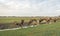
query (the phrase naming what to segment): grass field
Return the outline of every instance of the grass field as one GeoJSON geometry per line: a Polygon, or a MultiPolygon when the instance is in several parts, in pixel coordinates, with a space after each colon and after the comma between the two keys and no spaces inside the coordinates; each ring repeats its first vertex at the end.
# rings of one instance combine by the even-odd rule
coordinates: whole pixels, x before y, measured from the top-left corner
{"type": "MultiPolygon", "coordinates": [[[[27,21],[31,19],[34,19],[34,18],[24,17],[25,18],[21,17],[0,17],[0,23],[8,23],[16,21],[19,22],[23,19],[23,20],[27,21]]],[[[40,18],[36,18],[35,19],[39,19],[40,18]]]]}
{"type": "Polygon", "coordinates": [[[29,27],[31,28],[24,28],[16,30],[3,31],[0,31],[0,36],[60,36],[60,22],[56,22],[58,23],[46,24],[40,25],[36,27],[31,27],[33,28],[29,27]]]}

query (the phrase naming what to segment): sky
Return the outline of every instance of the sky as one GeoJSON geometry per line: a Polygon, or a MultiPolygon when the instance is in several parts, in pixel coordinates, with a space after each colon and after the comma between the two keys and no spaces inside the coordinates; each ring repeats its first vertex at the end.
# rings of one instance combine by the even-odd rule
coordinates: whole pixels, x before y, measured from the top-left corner
{"type": "Polygon", "coordinates": [[[0,16],[53,16],[60,15],[60,0],[0,0],[0,16]]]}

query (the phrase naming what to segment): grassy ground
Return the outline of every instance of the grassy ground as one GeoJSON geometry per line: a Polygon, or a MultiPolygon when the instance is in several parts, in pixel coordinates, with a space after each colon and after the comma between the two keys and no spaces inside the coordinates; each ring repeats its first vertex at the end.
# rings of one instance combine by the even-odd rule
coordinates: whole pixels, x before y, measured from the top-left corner
{"type": "MultiPolygon", "coordinates": [[[[32,19],[34,18],[24,17],[25,18],[21,17],[0,17],[0,23],[8,23],[16,21],[19,22],[23,19],[23,20],[27,21],[31,19],[32,19]]],[[[34,19],[38,19],[40,18],[36,18],[34,19]]]]}
{"type": "Polygon", "coordinates": [[[58,23],[46,24],[40,25],[36,27],[30,28],[25,28],[27,29],[24,28],[16,30],[4,31],[0,31],[0,36],[60,36],[60,22],[56,22],[58,23]]]}

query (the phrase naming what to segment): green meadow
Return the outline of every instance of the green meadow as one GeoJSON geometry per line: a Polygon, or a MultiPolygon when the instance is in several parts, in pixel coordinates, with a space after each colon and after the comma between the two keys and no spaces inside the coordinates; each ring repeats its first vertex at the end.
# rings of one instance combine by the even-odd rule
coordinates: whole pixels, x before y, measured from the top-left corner
{"type": "Polygon", "coordinates": [[[0,17],[0,23],[10,23],[15,21],[20,22],[23,18],[23,20],[28,21],[31,19],[38,19],[40,18],[36,18],[24,17],[0,17]]]}
{"type": "Polygon", "coordinates": [[[47,24],[43,24],[36,27],[23,28],[22,29],[14,30],[2,31],[0,31],[0,36],[60,36],[60,22],[55,22],[57,23],[47,24]]]}

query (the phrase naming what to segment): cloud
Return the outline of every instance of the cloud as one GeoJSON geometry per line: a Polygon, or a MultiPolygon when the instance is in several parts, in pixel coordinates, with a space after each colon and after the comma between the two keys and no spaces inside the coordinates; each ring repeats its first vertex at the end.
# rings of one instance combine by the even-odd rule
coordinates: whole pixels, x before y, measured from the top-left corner
{"type": "Polygon", "coordinates": [[[12,15],[13,16],[13,15],[20,15],[20,16],[25,16],[26,15],[26,16],[32,16],[33,15],[33,16],[36,16],[36,15],[59,15],[59,12],[55,10],[60,10],[59,6],[60,6],[59,1],[56,0],[56,1],[55,0],[49,0],[48,2],[47,0],[0,0],[1,3],[0,3],[0,15],[7,15],[8,16],[8,15],[12,15]],[[58,13],[57,12],[58,12],[58,13]],[[56,14],[57,13],[57,14],[56,14]]]}

